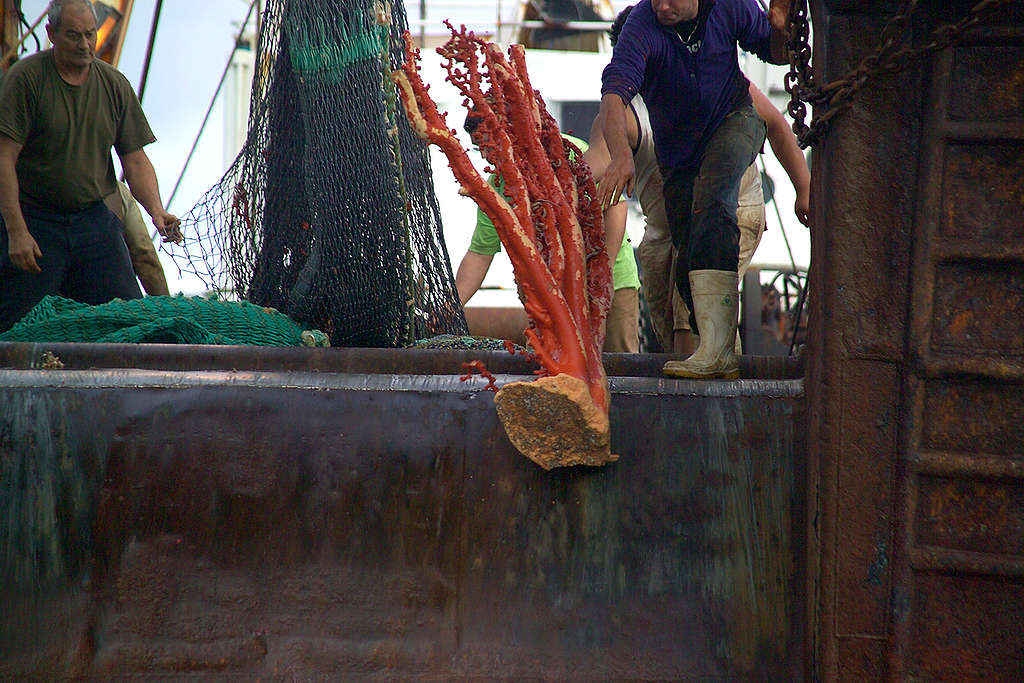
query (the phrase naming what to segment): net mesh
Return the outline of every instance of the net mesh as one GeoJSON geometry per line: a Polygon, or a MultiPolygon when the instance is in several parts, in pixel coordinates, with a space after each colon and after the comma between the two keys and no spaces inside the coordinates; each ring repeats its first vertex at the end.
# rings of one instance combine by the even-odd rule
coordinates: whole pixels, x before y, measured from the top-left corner
{"type": "Polygon", "coordinates": [[[399,347],[433,335],[468,333],[444,241],[427,148],[412,131],[397,105],[387,74],[402,61],[401,34],[408,24],[403,5],[360,0],[267,0],[259,33],[247,141],[231,168],[183,219],[184,245],[165,247],[181,270],[198,276],[210,289],[275,308],[308,326],[324,330],[336,346],[399,347]]]}
{"type": "Polygon", "coordinates": [[[309,330],[274,309],[257,306],[247,302],[217,300],[203,297],[161,296],[130,300],[115,299],[109,303],[92,306],[56,296],[47,296],[11,329],[0,335],[0,341],[114,343],[170,343],[281,346],[324,346],[328,344],[326,336],[318,330],[309,330]]]}

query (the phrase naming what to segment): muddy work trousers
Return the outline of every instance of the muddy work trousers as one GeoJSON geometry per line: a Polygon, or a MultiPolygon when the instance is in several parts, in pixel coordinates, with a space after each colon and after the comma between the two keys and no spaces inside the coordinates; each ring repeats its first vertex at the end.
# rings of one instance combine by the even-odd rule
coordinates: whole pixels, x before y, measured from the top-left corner
{"type": "Polygon", "coordinates": [[[22,210],[29,232],[36,242],[42,255],[37,261],[42,273],[30,273],[16,268],[9,259],[6,228],[0,225],[0,332],[7,331],[47,295],[58,295],[91,305],[106,303],[115,298],[128,299],[141,298],[142,294],[135,276],[123,235],[123,222],[100,201],[81,211],[51,211],[23,205],[22,210]]]}
{"type": "Polygon", "coordinates": [[[762,148],[766,137],[766,126],[751,104],[735,109],[719,125],[707,143],[698,169],[662,167],[666,211],[673,242],[680,255],[676,264],[675,284],[691,315],[691,329],[696,330],[688,273],[693,270],[737,271],[740,236],[736,213],[741,179],[762,148]]]}

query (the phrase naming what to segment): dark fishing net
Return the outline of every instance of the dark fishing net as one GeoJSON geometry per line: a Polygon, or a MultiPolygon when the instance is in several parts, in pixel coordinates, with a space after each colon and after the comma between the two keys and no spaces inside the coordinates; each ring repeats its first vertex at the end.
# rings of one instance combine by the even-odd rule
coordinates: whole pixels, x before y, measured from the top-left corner
{"type": "Polygon", "coordinates": [[[405,7],[366,0],[267,0],[258,39],[247,141],[234,164],[183,220],[186,242],[180,247],[167,247],[181,270],[197,275],[211,289],[232,293],[255,304],[273,307],[308,326],[325,331],[335,346],[399,347],[434,335],[468,333],[444,242],[427,149],[411,130],[386,76],[402,59],[401,33],[406,27],[405,7]]]}

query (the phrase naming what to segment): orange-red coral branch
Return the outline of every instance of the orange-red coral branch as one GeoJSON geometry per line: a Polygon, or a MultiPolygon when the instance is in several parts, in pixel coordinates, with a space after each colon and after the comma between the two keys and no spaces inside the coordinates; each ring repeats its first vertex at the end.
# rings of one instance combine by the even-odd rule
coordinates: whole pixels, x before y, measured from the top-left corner
{"type": "Polygon", "coordinates": [[[589,172],[579,158],[571,164],[557,126],[530,83],[522,46],[510,47],[508,60],[496,46],[461,28],[458,32],[449,25],[453,37],[438,51],[445,60],[447,79],[460,91],[478,124],[473,134],[474,142],[505,186],[499,192],[474,167],[464,149],[429,96],[417,70],[418,52],[406,34],[406,62],[391,75],[414,131],[444,152],[456,178],[493,222],[511,260],[525,308],[533,326],[526,332],[541,364],[549,375],[567,374],[585,381],[594,404],[608,414],[607,384],[600,356],[603,322],[611,300],[611,271],[604,245],[600,212],[592,200],[595,190],[589,172]]]}

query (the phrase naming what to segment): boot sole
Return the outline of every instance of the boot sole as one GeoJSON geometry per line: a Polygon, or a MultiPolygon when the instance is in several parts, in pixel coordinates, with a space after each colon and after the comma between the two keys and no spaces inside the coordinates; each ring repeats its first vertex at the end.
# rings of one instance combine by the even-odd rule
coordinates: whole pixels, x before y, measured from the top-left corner
{"type": "Polygon", "coordinates": [[[739,379],[739,371],[737,369],[724,372],[701,373],[682,370],[663,370],[664,375],[677,378],[696,379],[739,379]]]}

